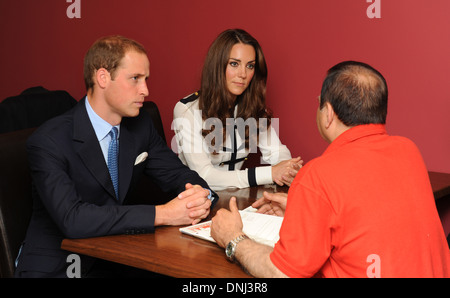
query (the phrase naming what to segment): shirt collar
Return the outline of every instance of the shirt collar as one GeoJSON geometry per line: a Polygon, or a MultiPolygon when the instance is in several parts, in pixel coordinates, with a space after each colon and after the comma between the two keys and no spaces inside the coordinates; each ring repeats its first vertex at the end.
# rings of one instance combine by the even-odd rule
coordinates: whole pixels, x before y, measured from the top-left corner
{"type": "Polygon", "coordinates": [[[333,151],[338,148],[346,144],[362,138],[374,135],[387,135],[386,129],[384,124],[366,124],[364,125],[358,125],[351,128],[344,132],[335,139],[328,147],[325,152],[326,153],[333,151]]]}
{"type": "MultiPolygon", "coordinates": [[[[93,127],[98,140],[99,141],[103,140],[109,133],[111,130],[113,126],[100,117],[92,108],[88,100],[87,96],[86,95],[85,104],[88,115],[93,127]]],[[[114,127],[117,127],[119,132],[118,135],[120,135],[120,124],[114,127]]]]}

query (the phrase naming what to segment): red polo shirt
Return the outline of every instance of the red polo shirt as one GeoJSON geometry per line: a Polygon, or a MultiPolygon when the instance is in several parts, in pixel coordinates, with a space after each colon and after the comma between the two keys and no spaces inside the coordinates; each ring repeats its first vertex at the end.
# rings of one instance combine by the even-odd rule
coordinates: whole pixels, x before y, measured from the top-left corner
{"type": "Polygon", "coordinates": [[[334,277],[450,277],[450,252],[436,208],[427,170],[417,147],[407,138],[387,135],[384,125],[361,125],[349,129],[332,142],[323,155],[311,161],[301,169],[290,188],[285,216],[280,232],[280,239],[271,255],[271,260],[282,272],[292,277],[309,277],[313,276],[334,277]]]}

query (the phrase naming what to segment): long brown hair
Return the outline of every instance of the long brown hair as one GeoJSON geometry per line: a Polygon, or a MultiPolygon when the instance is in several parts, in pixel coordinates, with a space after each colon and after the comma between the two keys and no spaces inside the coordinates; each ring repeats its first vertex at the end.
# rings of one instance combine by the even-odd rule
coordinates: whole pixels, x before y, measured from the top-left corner
{"type": "MultiPolygon", "coordinates": [[[[235,99],[238,105],[237,118],[242,118],[244,121],[250,118],[256,119],[259,131],[259,118],[267,118],[267,126],[265,129],[270,125],[271,113],[266,106],[266,95],[267,67],[263,52],[257,40],[244,30],[240,29],[230,29],[221,33],[215,40],[210,47],[204,63],[201,80],[201,87],[199,101],[199,108],[202,112],[203,121],[209,118],[218,118],[222,123],[223,131],[223,141],[225,141],[226,118],[234,118],[234,102],[226,84],[226,78],[225,74],[232,47],[236,44],[240,43],[253,46],[256,56],[254,76],[245,91],[235,99]]],[[[249,138],[252,137],[258,138],[259,132],[256,136],[249,136],[249,130],[246,126],[245,134],[246,148],[248,148],[249,138]]],[[[203,137],[209,134],[215,128],[202,130],[203,137]]]]}

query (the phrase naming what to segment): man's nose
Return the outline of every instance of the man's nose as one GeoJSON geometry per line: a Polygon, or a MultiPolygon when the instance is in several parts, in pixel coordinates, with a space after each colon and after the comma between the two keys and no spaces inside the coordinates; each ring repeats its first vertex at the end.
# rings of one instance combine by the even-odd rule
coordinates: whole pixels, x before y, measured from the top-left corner
{"type": "Polygon", "coordinates": [[[145,97],[146,97],[150,94],[149,93],[148,87],[146,82],[144,80],[143,85],[141,88],[141,94],[145,97]]]}

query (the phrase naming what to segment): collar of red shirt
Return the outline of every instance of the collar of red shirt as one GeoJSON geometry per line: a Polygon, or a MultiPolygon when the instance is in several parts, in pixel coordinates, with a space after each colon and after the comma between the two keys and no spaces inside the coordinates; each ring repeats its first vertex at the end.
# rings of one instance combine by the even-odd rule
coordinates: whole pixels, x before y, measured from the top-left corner
{"type": "Polygon", "coordinates": [[[337,137],[328,147],[323,154],[333,151],[338,148],[346,144],[354,141],[361,138],[373,135],[380,135],[387,134],[386,129],[384,124],[369,124],[365,125],[358,125],[351,128],[346,131],[337,137]]]}

